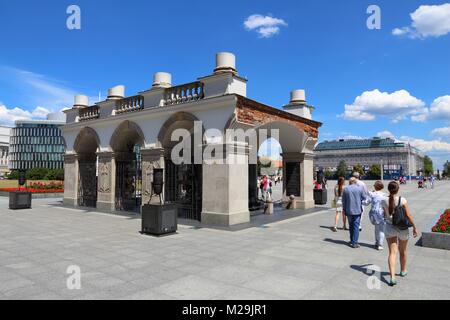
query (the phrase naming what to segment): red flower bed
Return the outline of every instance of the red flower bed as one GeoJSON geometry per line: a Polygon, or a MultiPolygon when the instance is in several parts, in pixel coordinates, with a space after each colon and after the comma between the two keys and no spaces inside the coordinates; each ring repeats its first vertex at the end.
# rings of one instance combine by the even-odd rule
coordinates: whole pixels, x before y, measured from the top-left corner
{"type": "Polygon", "coordinates": [[[0,188],[0,191],[4,191],[8,192],[15,191],[27,191],[33,193],[63,193],[64,191],[64,183],[59,181],[52,181],[48,183],[38,182],[33,182],[29,183],[26,187],[14,188],[0,188]]]}
{"type": "Polygon", "coordinates": [[[444,214],[441,215],[440,218],[434,227],[432,228],[432,232],[443,233],[450,233],[450,209],[447,209],[444,214]]]}
{"type": "Polygon", "coordinates": [[[64,189],[43,189],[25,188],[0,188],[0,191],[12,192],[13,191],[27,191],[33,193],[63,193],[64,191],[64,189]]]}

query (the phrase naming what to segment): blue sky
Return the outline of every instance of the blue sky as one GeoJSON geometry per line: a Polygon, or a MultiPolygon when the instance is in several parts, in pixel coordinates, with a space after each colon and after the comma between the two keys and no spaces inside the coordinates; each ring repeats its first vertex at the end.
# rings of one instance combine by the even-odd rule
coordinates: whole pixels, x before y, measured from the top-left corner
{"type": "Polygon", "coordinates": [[[188,82],[212,72],[215,52],[228,51],[236,53],[238,72],[249,79],[248,97],[279,108],[288,102],[290,89],[306,89],[308,102],[316,107],[314,119],[322,121],[321,140],[345,137],[371,137],[380,133],[410,142],[427,151],[440,166],[450,155],[450,1],[426,1],[404,0],[372,1],[357,0],[335,1],[279,1],[257,0],[221,1],[104,1],[48,1],[0,1],[0,123],[10,124],[16,118],[43,117],[48,110],[55,111],[72,104],[72,94],[83,93],[95,98],[100,90],[105,97],[107,88],[117,84],[125,84],[128,96],[150,87],[153,73],[157,71],[171,71],[174,83],[188,82]],[[66,29],[67,7],[76,3],[81,9],[81,30],[66,29]],[[381,8],[381,30],[369,30],[365,24],[369,16],[365,11],[373,3],[381,8]]]}

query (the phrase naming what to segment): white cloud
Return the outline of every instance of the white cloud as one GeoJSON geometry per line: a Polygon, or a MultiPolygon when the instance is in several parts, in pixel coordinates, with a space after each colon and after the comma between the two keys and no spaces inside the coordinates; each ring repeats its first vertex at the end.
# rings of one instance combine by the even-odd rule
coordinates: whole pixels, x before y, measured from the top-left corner
{"type": "Polygon", "coordinates": [[[450,127],[445,127],[441,128],[438,128],[434,129],[431,133],[436,136],[446,137],[450,137],[450,127]]]}
{"type": "Polygon", "coordinates": [[[378,137],[383,138],[390,138],[395,140],[395,135],[389,131],[385,130],[385,131],[378,132],[377,135],[378,137]]]}
{"type": "Polygon", "coordinates": [[[5,105],[0,103],[0,125],[4,125],[13,126],[15,121],[22,120],[40,119],[45,118],[49,112],[47,109],[40,107],[35,108],[32,112],[27,111],[17,107],[10,109],[5,106],[5,105]]]}
{"type": "Polygon", "coordinates": [[[445,142],[440,140],[427,140],[409,137],[410,136],[404,136],[400,137],[400,141],[401,140],[408,143],[426,153],[427,152],[450,152],[450,143],[445,142]]]}
{"type": "Polygon", "coordinates": [[[432,119],[446,119],[450,120],[450,94],[445,96],[439,97],[435,99],[429,108],[425,108],[422,113],[411,117],[413,121],[421,122],[432,119]]]}
{"type": "Polygon", "coordinates": [[[33,118],[41,118],[43,119],[47,117],[47,116],[51,111],[45,108],[37,106],[35,109],[32,113],[33,118]]]}
{"type": "Polygon", "coordinates": [[[439,37],[450,33],[450,3],[446,3],[441,5],[421,5],[417,10],[410,14],[412,22],[410,27],[395,28],[391,33],[396,36],[401,36],[405,35],[411,38],[439,37]]]}
{"type": "Polygon", "coordinates": [[[258,33],[261,38],[269,38],[279,33],[280,27],[289,25],[282,19],[276,18],[269,16],[264,16],[259,14],[255,14],[248,17],[244,23],[244,27],[249,31],[254,30],[258,33]]]}
{"type": "Polygon", "coordinates": [[[392,93],[382,92],[377,89],[371,91],[367,91],[358,96],[351,105],[345,105],[345,112],[340,116],[348,120],[370,121],[375,119],[379,116],[383,116],[388,118],[395,122],[402,120],[410,115],[415,115],[423,112],[425,104],[422,100],[418,99],[405,90],[396,91],[392,93]]]}

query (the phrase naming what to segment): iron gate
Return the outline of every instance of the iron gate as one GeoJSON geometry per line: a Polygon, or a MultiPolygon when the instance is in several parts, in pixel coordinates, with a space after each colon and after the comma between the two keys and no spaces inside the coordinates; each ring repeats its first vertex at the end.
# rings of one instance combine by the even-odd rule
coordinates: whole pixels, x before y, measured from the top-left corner
{"type": "Polygon", "coordinates": [[[201,221],[202,201],[202,165],[188,164],[175,165],[171,160],[167,159],[165,161],[165,199],[167,202],[176,203],[178,207],[178,217],[181,218],[201,221]]]}
{"type": "Polygon", "coordinates": [[[82,207],[96,207],[97,197],[97,186],[96,165],[96,161],[91,161],[85,162],[81,161],[79,162],[78,201],[78,205],[82,207]]]}
{"type": "Polygon", "coordinates": [[[140,212],[142,201],[142,179],[141,160],[139,148],[135,147],[132,156],[129,160],[116,161],[116,196],[115,198],[116,210],[123,211],[140,212]]]}

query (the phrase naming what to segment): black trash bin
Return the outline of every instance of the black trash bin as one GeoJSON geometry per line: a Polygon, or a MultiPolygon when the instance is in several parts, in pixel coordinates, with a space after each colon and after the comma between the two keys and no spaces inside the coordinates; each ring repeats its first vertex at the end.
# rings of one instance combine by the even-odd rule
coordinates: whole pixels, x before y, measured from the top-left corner
{"type": "Polygon", "coordinates": [[[316,205],[323,205],[327,204],[327,189],[314,189],[314,200],[316,205]]]}
{"type": "Polygon", "coordinates": [[[32,193],[27,191],[13,191],[9,193],[9,208],[13,210],[26,209],[31,209],[32,197],[32,193]]]}
{"type": "Polygon", "coordinates": [[[142,228],[141,233],[143,234],[159,236],[167,234],[175,233],[177,230],[177,224],[178,212],[176,204],[163,204],[159,205],[147,204],[142,207],[142,228]]]}

